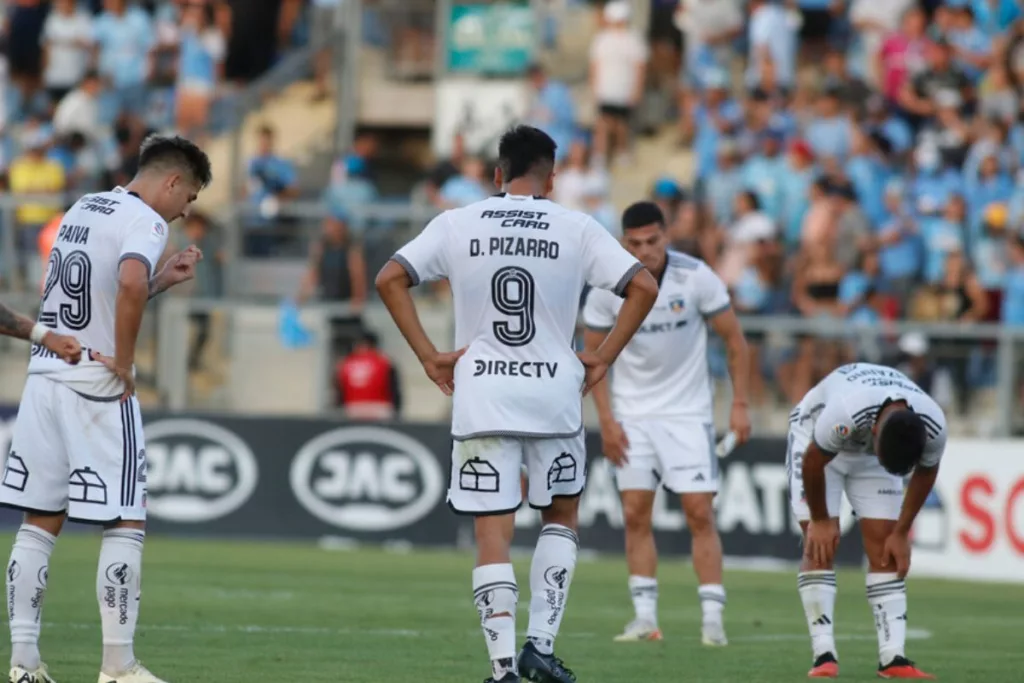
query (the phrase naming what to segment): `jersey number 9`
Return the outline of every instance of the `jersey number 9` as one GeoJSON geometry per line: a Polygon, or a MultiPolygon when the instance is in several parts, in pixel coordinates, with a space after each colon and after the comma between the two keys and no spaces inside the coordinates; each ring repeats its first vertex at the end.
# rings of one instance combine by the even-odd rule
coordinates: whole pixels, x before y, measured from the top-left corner
{"type": "Polygon", "coordinates": [[[91,318],[91,261],[84,251],[72,251],[64,257],[58,248],[53,248],[50,253],[39,321],[46,326],[56,330],[59,324],[72,331],[81,331],[89,325],[91,318]],[[52,292],[58,285],[67,300],[59,304],[56,310],[48,310],[47,303],[52,292]]]}
{"type": "Polygon", "coordinates": [[[536,333],[534,317],[535,284],[532,275],[525,269],[509,265],[496,271],[491,281],[491,297],[496,310],[511,319],[493,322],[494,335],[500,343],[513,347],[524,346],[532,341],[536,333]]]}

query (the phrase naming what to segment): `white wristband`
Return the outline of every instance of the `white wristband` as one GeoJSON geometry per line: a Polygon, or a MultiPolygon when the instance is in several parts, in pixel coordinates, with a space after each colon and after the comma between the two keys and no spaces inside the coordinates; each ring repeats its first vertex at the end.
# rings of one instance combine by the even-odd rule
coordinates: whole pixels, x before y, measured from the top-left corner
{"type": "Polygon", "coordinates": [[[41,323],[36,323],[33,327],[30,333],[30,340],[36,344],[41,344],[46,336],[51,330],[41,323]]]}

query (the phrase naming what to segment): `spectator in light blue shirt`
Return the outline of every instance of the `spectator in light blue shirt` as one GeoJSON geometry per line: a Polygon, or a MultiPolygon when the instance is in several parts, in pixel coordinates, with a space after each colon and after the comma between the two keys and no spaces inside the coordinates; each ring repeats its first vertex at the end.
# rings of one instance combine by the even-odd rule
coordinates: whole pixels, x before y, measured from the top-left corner
{"type": "Polygon", "coordinates": [[[1024,239],[1019,235],[1014,235],[1008,240],[1010,263],[1010,267],[1005,277],[1001,316],[1002,322],[1006,325],[1016,327],[1024,327],[1024,239]]]}
{"type": "Polygon", "coordinates": [[[781,3],[764,0],[751,0],[748,6],[749,11],[748,34],[749,57],[746,78],[747,86],[754,87],[761,84],[766,62],[770,63],[778,83],[784,87],[791,87],[795,84],[797,49],[797,24],[787,8],[781,3]]]}
{"type": "Polygon", "coordinates": [[[297,172],[290,161],[276,154],[275,147],[275,132],[270,126],[262,126],[258,132],[258,153],[250,160],[247,174],[248,184],[247,196],[250,208],[246,216],[246,228],[263,234],[249,235],[247,250],[254,255],[265,256],[271,254],[273,247],[282,240],[264,233],[280,225],[279,215],[281,202],[294,198],[297,194],[297,172]]]}
{"type": "Polygon", "coordinates": [[[754,192],[758,199],[763,213],[767,214],[778,225],[781,219],[783,202],[782,179],[786,169],[786,159],[780,154],[782,145],[782,134],[775,130],[768,130],[760,138],[760,153],[751,156],[743,166],[743,181],[746,188],[754,192]]]}
{"type": "Polygon", "coordinates": [[[109,120],[124,111],[134,114],[142,114],[146,105],[146,84],[151,66],[150,53],[155,44],[155,34],[153,24],[148,14],[136,5],[128,7],[125,0],[104,0],[104,12],[97,17],[94,24],[95,38],[99,48],[98,70],[112,85],[109,95],[112,99],[106,113],[109,120]]]}
{"type": "MultiPolygon", "coordinates": [[[[926,216],[922,222],[922,232],[925,248],[925,260],[924,277],[928,283],[938,283],[945,273],[947,257],[951,252],[964,252],[966,232],[966,203],[961,195],[951,195],[943,209],[941,217],[926,216]]],[[[931,206],[924,206],[927,211],[931,206]]]]}
{"type": "Polygon", "coordinates": [[[887,184],[885,192],[885,216],[879,225],[877,237],[880,248],[879,260],[882,287],[885,292],[894,294],[902,300],[906,300],[921,269],[922,245],[917,221],[906,204],[904,187],[901,181],[894,179],[887,184]]]}
{"type": "Polygon", "coordinates": [[[919,213],[927,213],[920,208],[924,205],[930,206],[933,213],[945,206],[953,194],[962,194],[964,190],[961,175],[951,168],[946,168],[942,166],[940,154],[936,148],[930,145],[921,145],[915,152],[914,160],[917,172],[913,179],[912,190],[914,204],[918,209],[919,213]]]}
{"type": "Polygon", "coordinates": [[[976,23],[988,36],[995,37],[1004,32],[1021,16],[1021,11],[1016,0],[971,0],[971,6],[974,12],[976,23]]]}
{"type": "Polygon", "coordinates": [[[854,127],[851,142],[851,154],[845,166],[845,173],[853,185],[864,213],[871,222],[877,223],[884,219],[885,211],[883,201],[884,186],[887,181],[888,171],[875,153],[874,140],[861,129],[854,127]]]}
{"type": "Polygon", "coordinates": [[[707,87],[693,113],[694,137],[693,147],[696,158],[696,171],[698,180],[705,180],[715,171],[719,144],[722,139],[731,135],[741,123],[743,112],[738,103],[729,97],[728,86],[728,76],[722,70],[714,70],[706,76],[707,87]]]}
{"type": "Polygon", "coordinates": [[[843,162],[849,151],[851,134],[851,127],[848,117],[842,112],[838,88],[832,87],[825,90],[818,102],[817,115],[808,125],[805,134],[807,140],[814,152],[816,157],[823,158],[831,157],[843,162]]]}
{"type": "Polygon", "coordinates": [[[976,25],[973,11],[970,6],[965,4],[959,7],[954,8],[952,29],[948,32],[947,38],[953,47],[956,64],[975,84],[979,83],[992,59],[993,39],[976,25]]]}
{"type": "Polygon", "coordinates": [[[741,168],[738,164],[739,159],[737,145],[733,139],[722,139],[718,146],[718,152],[717,171],[706,179],[704,187],[704,202],[716,225],[723,228],[732,224],[735,218],[735,197],[743,188],[743,181],[741,168]]]}
{"type": "Polygon", "coordinates": [[[979,283],[989,294],[991,300],[994,294],[1002,290],[1008,266],[1006,235],[1008,212],[1005,204],[995,203],[988,207],[981,216],[978,234],[971,239],[970,254],[979,283]]]}
{"type": "Polygon", "coordinates": [[[192,135],[207,126],[210,105],[216,88],[219,66],[225,55],[226,47],[224,39],[218,28],[213,23],[213,7],[198,5],[188,5],[184,9],[177,74],[177,127],[183,134],[192,135]]]}
{"type": "Polygon", "coordinates": [[[780,222],[783,238],[787,251],[794,252],[799,248],[803,221],[810,204],[810,188],[815,179],[814,154],[810,146],[804,140],[797,140],[790,144],[785,171],[781,179],[782,213],[780,222]]]}
{"type": "Polygon", "coordinates": [[[442,186],[440,190],[440,200],[442,207],[447,209],[462,207],[487,198],[488,194],[484,180],[485,166],[481,160],[472,157],[468,157],[462,161],[459,174],[448,179],[442,186]]]}
{"type": "Polygon", "coordinates": [[[526,117],[528,124],[545,131],[557,143],[556,162],[561,163],[566,159],[572,142],[577,134],[576,110],[571,91],[565,83],[549,78],[541,66],[533,64],[528,71],[528,76],[534,91],[534,99],[526,117]]]}
{"type": "Polygon", "coordinates": [[[1013,182],[1008,174],[1000,169],[998,159],[993,155],[989,155],[982,161],[976,178],[967,178],[965,182],[969,215],[970,235],[972,239],[980,235],[984,212],[993,204],[1007,204],[1013,196],[1014,189],[1013,182]]]}

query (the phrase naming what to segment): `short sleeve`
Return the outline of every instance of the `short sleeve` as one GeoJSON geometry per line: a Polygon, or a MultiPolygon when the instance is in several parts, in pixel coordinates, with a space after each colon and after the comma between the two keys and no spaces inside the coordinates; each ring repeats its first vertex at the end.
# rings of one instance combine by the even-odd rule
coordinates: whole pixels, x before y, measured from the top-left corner
{"type": "Polygon", "coordinates": [[[582,315],[584,325],[590,329],[603,332],[613,328],[617,317],[613,307],[612,294],[604,289],[590,289],[583,308],[582,315]]]}
{"type": "Polygon", "coordinates": [[[439,280],[449,276],[449,266],[446,251],[447,236],[451,226],[450,214],[446,212],[432,219],[419,235],[396,252],[392,259],[404,268],[415,286],[422,282],[439,280]]]}
{"type": "Polygon", "coordinates": [[[814,442],[826,454],[834,455],[844,450],[848,438],[854,433],[856,426],[845,406],[841,400],[826,403],[815,423],[814,432],[814,442]]]}
{"type": "Polygon", "coordinates": [[[582,235],[582,253],[585,281],[592,286],[611,291],[622,297],[627,284],[644,267],[612,237],[609,232],[592,219],[588,219],[582,235]]]}
{"type": "Polygon", "coordinates": [[[937,467],[944,453],[947,441],[947,429],[945,421],[941,416],[938,421],[926,413],[922,412],[921,417],[925,424],[927,440],[920,464],[924,467],[931,468],[937,467]]]}
{"type": "Polygon", "coordinates": [[[154,268],[163,254],[167,245],[169,232],[167,224],[161,220],[151,216],[138,218],[135,223],[125,231],[121,244],[118,264],[130,259],[138,260],[146,266],[149,277],[152,278],[154,268]]]}
{"type": "Polygon", "coordinates": [[[702,264],[697,272],[698,298],[697,305],[700,312],[704,317],[709,319],[729,309],[732,304],[725,284],[711,268],[702,264]]]}

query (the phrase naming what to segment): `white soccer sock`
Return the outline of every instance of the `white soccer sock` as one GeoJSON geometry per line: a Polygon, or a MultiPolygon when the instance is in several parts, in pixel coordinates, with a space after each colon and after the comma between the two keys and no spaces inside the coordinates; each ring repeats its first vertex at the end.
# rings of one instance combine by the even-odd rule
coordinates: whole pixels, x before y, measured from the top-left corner
{"type": "Polygon", "coordinates": [[[551,654],[564,614],[568,593],[576,563],[579,543],[577,534],[565,526],[547,523],[541,530],[532,562],[530,579],[531,595],[529,622],[527,636],[541,654],[551,654]]]}
{"type": "Polygon", "coordinates": [[[905,646],[907,623],[907,598],[905,582],[895,573],[868,573],[866,579],[866,593],[874,617],[879,647],[879,660],[881,665],[888,665],[896,656],[905,656],[905,646]]]}
{"type": "Polygon", "coordinates": [[[724,587],[718,584],[706,584],[698,587],[698,595],[700,602],[702,611],[703,621],[712,621],[719,622],[721,621],[726,602],[726,593],[724,587]]]}
{"type": "Polygon", "coordinates": [[[636,619],[657,625],[657,611],[658,589],[657,579],[653,577],[637,576],[629,576],[628,584],[634,607],[636,619]]]}
{"type": "Polygon", "coordinates": [[[104,531],[99,557],[97,577],[97,593],[102,627],[103,649],[102,671],[107,674],[116,675],[126,671],[134,664],[133,640],[138,619],[141,584],[142,554],[145,534],[141,530],[121,528],[104,531]]]}
{"type": "Polygon", "coordinates": [[[39,527],[23,524],[16,535],[7,569],[7,599],[10,631],[12,645],[11,666],[18,666],[31,671],[39,668],[41,660],[38,645],[43,604],[48,575],[48,563],[57,538],[39,527]]]}
{"type": "Polygon", "coordinates": [[[492,666],[494,680],[500,680],[509,671],[517,674],[516,649],[516,611],[518,599],[518,591],[512,563],[479,566],[474,569],[472,577],[475,603],[479,614],[492,666]]]}
{"type": "Polygon", "coordinates": [[[835,572],[831,570],[802,572],[798,573],[798,587],[807,620],[812,641],[812,648],[815,659],[826,653],[831,653],[838,658],[834,635],[834,610],[837,588],[835,572]]]}

